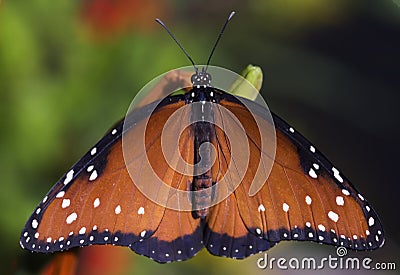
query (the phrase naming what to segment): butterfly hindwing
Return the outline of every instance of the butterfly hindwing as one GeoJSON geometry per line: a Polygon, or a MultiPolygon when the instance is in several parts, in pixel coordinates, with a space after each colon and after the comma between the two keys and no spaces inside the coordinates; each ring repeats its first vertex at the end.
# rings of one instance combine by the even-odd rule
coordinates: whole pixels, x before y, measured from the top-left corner
{"type": "Polygon", "coordinates": [[[233,258],[238,259],[242,259],[270,248],[275,245],[275,242],[270,242],[269,240],[263,239],[253,234],[251,228],[247,228],[242,219],[239,212],[234,194],[231,194],[226,200],[216,205],[211,209],[207,219],[207,223],[204,235],[204,244],[208,251],[213,255],[233,258]]]}

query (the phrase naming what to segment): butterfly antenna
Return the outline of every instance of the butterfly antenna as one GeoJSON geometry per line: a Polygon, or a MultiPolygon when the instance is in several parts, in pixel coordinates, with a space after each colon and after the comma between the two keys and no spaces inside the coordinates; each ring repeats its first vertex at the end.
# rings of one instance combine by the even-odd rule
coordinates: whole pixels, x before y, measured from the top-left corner
{"type": "Polygon", "coordinates": [[[171,37],[173,39],[183,52],[190,61],[192,64],[197,74],[198,71],[198,69],[195,64],[195,63],[183,46],[180,43],[177,39],[169,29],[161,20],[157,18],[155,21],[161,25],[168,33],[171,37]]]}
{"type": "Polygon", "coordinates": [[[232,18],[235,14],[235,13],[233,10],[228,17],[221,30],[213,47],[207,62],[207,64],[204,71],[207,71],[207,69],[209,65],[210,61],[217,46],[224,32],[227,25],[232,18]]]}

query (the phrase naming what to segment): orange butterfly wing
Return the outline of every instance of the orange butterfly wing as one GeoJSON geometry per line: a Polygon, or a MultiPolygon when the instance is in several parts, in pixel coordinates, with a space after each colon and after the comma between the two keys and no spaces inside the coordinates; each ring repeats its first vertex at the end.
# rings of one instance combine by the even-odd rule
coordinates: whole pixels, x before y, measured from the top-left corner
{"type": "MultiPolygon", "coordinates": [[[[138,253],[145,255],[159,262],[166,262],[174,260],[183,260],[191,257],[202,248],[202,230],[200,230],[200,221],[193,219],[190,212],[182,212],[171,210],[157,204],[145,197],[133,182],[127,169],[126,163],[130,166],[141,167],[146,156],[156,156],[149,159],[150,165],[158,167],[155,170],[160,178],[167,178],[164,182],[170,182],[172,187],[186,191],[188,182],[192,181],[191,177],[179,174],[170,168],[166,162],[159,158],[161,142],[161,127],[150,127],[162,123],[176,110],[184,104],[180,100],[172,104],[161,104],[151,116],[147,128],[143,120],[134,122],[125,134],[127,139],[134,138],[146,131],[146,152],[142,151],[139,143],[132,143],[129,149],[134,153],[124,157],[121,135],[123,130],[123,120],[110,131],[86,154],[60,180],[50,191],[36,209],[26,224],[20,239],[21,246],[32,251],[43,252],[50,252],[61,251],[72,247],[96,244],[110,244],[128,246],[138,253]]],[[[190,159],[194,151],[193,146],[190,140],[192,133],[188,130],[183,133],[180,141],[181,155],[186,159],[190,159]]],[[[140,184],[152,184],[145,181],[147,175],[142,175],[140,184]]],[[[140,112],[146,114],[146,110],[141,109],[140,112]]]]}
{"type": "MultiPolygon", "coordinates": [[[[261,114],[264,111],[250,102],[246,102],[261,112],[253,114],[249,112],[247,108],[231,97],[227,96],[227,100],[221,100],[220,104],[224,107],[229,109],[242,124],[246,132],[250,149],[250,163],[244,179],[227,201],[215,206],[208,218],[211,231],[221,234],[226,220],[236,216],[236,228],[225,231],[226,239],[220,238],[219,242],[209,242],[207,248],[215,255],[226,255],[223,248],[239,239],[253,236],[268,242],[262,249],[252,251],[259,252],[281,240],[307,240],[336,245],[358,250],[366,250],[375,249],[383,245],[384,241],[382,226],[375,212],[365,199],[333,165],[302,136],[280,118],[273,114],[277,137],[276,154],[271,173],[261,189],[253,196],[249,195],[250,187],[260,164],[261,146],[260,132],[254,131],[258,127],[253,117],[261,114]],[[232,204],[229,209],[225,208],[224,203],[232,204]]],[[[230,159],[229,150],[220,150],[222,154],[229,155],[219,160],[230,159]]],[[[225,124],[232,123],[233,119],[224,116],[225,124]]],[[[219,141],[225,140],[224,133],[219,131],[219,141]]],[[[227,145],[219,144],[221,148],[227,145]]],[[[229,255],[234,256],[231,250],[229,255]]]]}

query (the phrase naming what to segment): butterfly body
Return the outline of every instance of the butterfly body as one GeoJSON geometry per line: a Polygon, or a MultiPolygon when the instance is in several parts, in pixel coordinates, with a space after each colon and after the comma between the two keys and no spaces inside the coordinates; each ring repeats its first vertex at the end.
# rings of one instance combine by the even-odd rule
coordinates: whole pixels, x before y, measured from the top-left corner
{"type": "Polygon", "coordinates": [[[214,121],[214,108],[212,108],[212,103],[218,104],[219,98],[219,92],[211,86],[211,76],[203,72],[199,72],[191,77],[193,84],[192,88],[185,96],[185,104],[191,104],[190,122],[194,139],[194,163],[198,165],[195,166],[193,181],[191,187],[191,191],[199,191],[207,188],[209,192],[204,192],[200,194],[194,192],[192,196],[192,201],[194,208],[199,210],[194,211],[193,217],[198,217],[204,219],[208,213],[208,208],[211,204],[212,198],[214,191],[209,188],[217,182],[213,177],[211,169],[214,158],[212,147],[216,142],[216,137],[214,121]]]}

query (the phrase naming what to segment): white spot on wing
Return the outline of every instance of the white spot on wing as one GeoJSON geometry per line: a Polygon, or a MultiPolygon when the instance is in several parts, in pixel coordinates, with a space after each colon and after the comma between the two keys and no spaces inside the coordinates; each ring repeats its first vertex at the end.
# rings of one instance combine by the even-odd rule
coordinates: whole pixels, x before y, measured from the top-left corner
{"type": "Polygon", "coordinates": [[[317,175],[314,169],[312,168],[310,168],[309,172],[309,176],[315,179],[317,178],[317,175]]]}
{"type": "Polygon", "coordinates": [[[307,204],[307,205],[311,205],[312,201],[311,197],[307,195],[305,199],[305,200],[307,204]]]}
{"type": "Polygon", "coordinates": [[[32,228],[35,229],[38,227],[38,221],[35,219],[33,219],[32,222],[32,228]]]}
{"type": "Polygon", "coordinates": [[[65,179],[64,181],[64,185],[67,185],[72,179],[74,174],[74,170],[70,170],[67,174],[65,179]]]}
{"type": "Polygon", "coordinates": [[[121,213],[121,207],[122,206],[118,205],[117,206],[115,209],[115,214],[117,214],[117,215],[121,213]]]}
{"type": "Polygon", "coordinates": [[[97,172],[95,169],[91,174],[89,178],[89,181],[94,181],[98,176],[97,172]]]}
{"type": "Polygon", "coordinates": [[[91,172],[94,168],[94,165],[90,165],[89,167],[88,165],[87,172],[91,172]]]}
{"type": "Polygon", "coordinates": [[[57,193],[56,198],[61,198],[65,195],[65,191],[59,191],[61,192],[57,193]]]}
{"type": "Polygon", "coordinates": [[[347,196],[351,195],[350,194],[350,192],[346,189],[342,189],[342,193],[347,196]]]}
{"type": "Polygon", "coordinates": [[[94,208],[96,208],[100,205],[100,201],[99,198],[96,198],[93,203],[94,208]]]}
{"type": "Polygon", "coordinates": [[[262,212],[260,211],[264,212],[265,210],[265,208],[263,204],[260,204],[258,208],[258,212],[262,212]]]}
{"type": "Polygon", "coordinates": [[[66,222],[67,224],[71,224],[73,222],[77,219],[77,214],[74,212],[72,213],[67,217],[66,222]]]}
{"type": "Polygon", "coordinates": [[[143,230],[140,234],[140,235],[142,238],[146,236],[145,235],[147,231],[145,230],[143,230]]]}
{"type": "Polygon", "coordinates": [[[311,145],[310,147],[310,151],[313,153],[315,153],[315,151],[316,151],[314,146],[311,145]]]}
{"type": "Polygon", "coordinates": [[[336,213],[332,211],[329,211],[328,214],[328,216],[332,221],[337,222],[339,218],[339,215],[336,213]]]}
{"type": "Polygon", "coordinates": [[[339,182],[343,183],[343,179],[340,175],[340,172],[334,167],[332,167],[332,170],[334,174],[334,176],[339,182]]]}
{"type": "Polygon", "coordinates": [[[287,203],[283,203],[283,206],[282,207],[284,212],[288,212],[289,208],[289,205],[287,203]]]}
{"type": "Polygon", "coordinates": [[[325,226],[321,224],[320,225],[319,223],[318,228],[320,231],[325,231],[325,226]]]}
{"type": "Polygon", "coordinates": [[[116,128],[115,130],[114,128],[111,133],[113,135],[115,135],[117,132],[116,128]]]}
{"type": "Polygon", "coordinates": [[[65,208],[69,207],[70,205],[70,199],[63,199],[61,207],[64,209],[65,208]]]}
{"type": "Polygon", "coordinates": [[[79,231],[79,235],[80,233],[81,235],[85,234],[86,231],[86,227],[82,227],[79,231]]]}
{"type": "Polygon", "coordinates": [[[373,226],[375,222],[374,218],[372,217],[370,217],[368,221],[369,226],[373,226]]]}
{"type": "Polygon", "coordinates": [[[48,197],[49,196],[45,196],[42,201],[42,203],[45,203],[47,201],[48,197]]]}
{"type": "Polygon", "coordinates": [[[138,214],[140,215],[144,215],[145,211],[143,207],[140,207],[138,210],[138,214]]]}
{"type": "Polygon", "coordinates": [[[92,156],[96,154],[97,150],[97,149],[95,146],[91,151],[90,153],[92,156]]]}
{"type": "Polygon", "coordinates": [[[294,128],[290,127],[289,130],[291,133],[294,133],[294,128]]]}
{"type": "Polygon", "coordinates": [[[336,199],[336,204],[339,206],[343,206],[344,204],[344,200],[342,196],[337,196],[336,199]]]}

